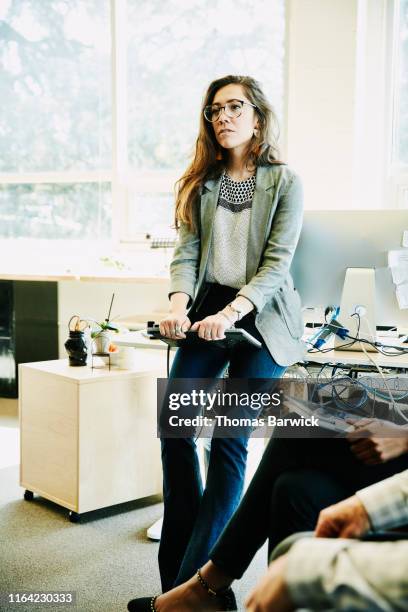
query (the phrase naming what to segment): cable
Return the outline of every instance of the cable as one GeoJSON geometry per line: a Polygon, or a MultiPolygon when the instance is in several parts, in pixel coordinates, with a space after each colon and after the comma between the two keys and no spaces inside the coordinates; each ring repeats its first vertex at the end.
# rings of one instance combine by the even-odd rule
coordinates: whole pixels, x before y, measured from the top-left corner
{"type": "MultiPolygon", "coordinates": [[[[369,385],[365,384],[364,379],[355,380],[343,375],[340,375],[324,383],[316,384],[311,401],[313,401],[316,391],[331,386],[332,388],[331,399],[324,402],[319,402],[323,405],[329,405],[333,400],[339,409],[343,406],[349,409],[354,409],[363,407],[366,402],[372,395],[375,403],[377,397],[384,400],[389,400],[389,394],[385,394],[369,385]],[[356,402],[358,403],[349,402],[342,397],[342,392],[350,388],[350,386],[360,387],[364,395],[356,402]],[[343,389],[338,390],[339,384],[345,382],[343,389]]],[[[408,391],[398,397],[394,397],[394,401],[398,402],[408,397],[408,391]]]]}
{"type": "Polygon", "coordinates": [[[378,344],[380,345],[376,345],[380,353],[381,353],[386,356],[399,356],[408,353],[408,350],[401,347],[390,345],[386,345],[378,344]],[[394,349],[394,352],[388,351],[384,351],[383,349],[386,348],[390,348],[394,349]]]}
{"type": "Polygon", "coordinates": [[[167,346],[167,378],[169,378],[170,370],[170,352],[171,348],[169,344],[167,346]]]}
{"type": "MultiPolygon", "coordinates": [[[[335,384],[332,384],[332,399],[338,408],[341,404],[350,409],[361,408],[367,402],[369,395],[369,391],[374,392],[374,404],[377,396],[383,399],[390,399],[391,403],[391,409],[395,419],[395,414],[397,414],[403,419],[408,422],[408,418],[403,413],[395,404],[395,400],[388,385],[388,383],[382,371],[366,349],[364,344],[369,344],[379,353],[389,356],[397,356],[401,354],[408,353],[408,350],[401,347],[396,347],[392,345],[383,345],[375,340],[374,342],[360,337],[361,318],[360,313],[356,312],[350,316],[358,316],[358,321],[357,334],[355,338],[347,333],[343,336],[349,338],[353,341],[342,345],[343,349],[356,343],[359,342],[361,349],[367,358],[374,366],[382,378],[388,393],[388,397],[384,394],[365,385],[359,384],[363,389],[363,397],[355,404],[346,401],[341,395],[346,388],[346,385],[339,394],[335,384]],[[393,351],[384,351],[384,348],[389,348],[393,351]]],[[[325,353],[333,350],[332,348],[322,349],[315,346],[313,349],[309,349],[308,353],[318,352],[325,353]]],[[[329,383],[321,385],[317,382],[312,395],[312,401],[317,390],[326,387],[329,383]]],[[[371,337],[374,337],[368,319],[367,323],[371,337]]],[[[320,376],[324,369],[324,365],[320,370],[317,377],[318,382],[320,376]]],[[[398,400],[404,399],[408,394],[403,394],[398,400]]],[[[325,318],[327,323],[327,313],[325,313],[325,318]]],[[[331,403],[329,399],[325,404],[331,403]]]]}
{"type": "Polygon", "coordinates": [[[349,410],[355,410],[361,408],[367,402],[368,394],[364,385],[361,385],[359,381],[343,376],[341,376],[320,385],[320,389],[323,389],[327,387],[331,387],[331,398],[325,402],[319,402],[325,406],[334,402],[337,408],[340,409],[345,407],[349,410]],[[341,393],[350,388],[350,386],[358,387],[362,387],[362,397],[357,402],[349,402],[341,396],[341,393]],[[345,383],[340,391],[340,393],[337,389],[339,383],[345,383]]]}
{"type": "MultiPolygon", "coordinates": [[[[341,396],[337,390],[336,384],[334,384],[332,388],[332,398],[338,408],[340,402],[348,408],[351,409],[358,409],[363,407],[366,403],[368,399],[368,395],[367,390],[363,387],[362,392],[362,396],[356,403],[350,402],[345,399],[341,396]]],[[[342,379],[337,379],[337,383],[343,381],[349,383],[343,387],[343,391],[348,390],[351,386],[358,387],[362,387],[362,386],[358,380],[343,377],[342,379]]]]}
{"type": "MultiPolygon", "coordinates": [[[[392,405],[392,409],[394,416],[394,422],[395,420],[395,414],[397,414],[402,418],[408,423],[408,419],[403,413],[396,405],[392,394],[387,381],[381,369],[368,352],[365,348],[363,343],[360,341],[360,345],[363,351],[366,356],[372,363],[379,373],[383,381],[389,395],[390,400],[392,405]]],[[[367,326],[372,337],[374,337],[368,319],[366,319],[367,326]]],[[[360,320],[360,314],[355,313],[359,318],[360,320]]]]}
{"type": "MultiPolygon", "coordinates": [[[[309,354],[318,353],[324,353],[331,352],[333,351],[333,347],[328,347],[330,348],[321,349],[317,348],[310,349],[306,352],[309,354]]],[[[358,341],[359,341],[358,338],[354,338],[350,337],[352,336],[346,335],[347,338],[352,338],[352,341],[352,342],[342,345],[342,349],[353,345],[358,341]]],[[[308,344],[312,344],[312,343],[306,340],[305,343],[308,344]]]]}
{"type": "Polygon", "coordinates": [[[317,374],[316,379],[316,383],[313,390],[310,401],[313,401],[316,391],[319,386],[320,383],[319,382],[320,377],[324,370],[328,365],[329,364],[323,364],[317,374]]]}
{"type": "MultiPolygon", "coordinates": [[[[366,388],[368,393],[372,392],[379,397],[385,400],[389,398],[388,394],[383,393],[377,389],[363,383],[364,378],[360,378],[359,383],[365,388],[366,388]]],[[[398,397],[394,397],[395,401],[399,402],[403,400],[408,397],[408,391],[402,395],[398,397]]],[[[388,379],[388,382],[392,381],[393,379],[388,379]]],[[[396,377],[395,380],[400,380],[396,377]]]]}
{"type": "MultiPolygon", "coordinates": [[[[381,369],[368,352],[362,343],[360,343],[360,345],[363,351],[366,356],[372,363],[379,373],[381,377],[388,392],[392,407],[393,408],[391,408],[393,412],[395,417],[395,412],[397,411],[394,399],[391,392],[386,379],[381,369]]],[[[408,419],[406,419],[407,421],[408,423],[408,419]]],[[[395,418],[394,419],[395,422],[395,418]]]]}
{"type": "MultiPolygon", "coordinates": [[[[378,352],[386,356],[397,356],[402,355],[408,353],[408,349],[395,345],[384,345],[381,343],[376,341],[374,342],[364,338],[355,337],[345,334],[345,337],[350,339],[353,341],[351,342],[340,346],[343,349],[356,343],[356,342],[368,344],[372,346],[378,352]],[[397,352],[386,351],[382,350],[385,348],[390,348],[397,352]]],[[[318,349],[317,348],[313,350],[309,349],[307,353],[321,352],[323,353],[332,351],[334,348],[318,349]]],[[[311,344],[306,339],[306,343],[311,344]]]]}
{"type": "MultiPolygon", "coordinates": [[[[363,343],[371,345],[377,352],[389,357],[402,355],[404,354],[408,354],[408,347],[406,348],[394,345],[386,345],[376,341],[371,341],[364,338],[360,338],[360,331],[361,321],[359,313],[354,313],[350,316],[358,316],[358,327],[355,337],[345,332],[343,337],[351,339],[351,342],[341,345],[341,348],[344,349],[353,346],[356,342],[363,343]],[[384,350],[389,349],[391,350],[384,350]]],[[[332,347],[325,348],[323,349],[315,346],[309,339],[304,342],[312,346],[307,352],[308,354],[319,353],[326,353],[332,351],[332,347]]],[[[326,311],[325,316],[327,322],[327,313],[326,311]]],[[[374,337],[371,331],[370,332],[372,337],[374,337]]]]}

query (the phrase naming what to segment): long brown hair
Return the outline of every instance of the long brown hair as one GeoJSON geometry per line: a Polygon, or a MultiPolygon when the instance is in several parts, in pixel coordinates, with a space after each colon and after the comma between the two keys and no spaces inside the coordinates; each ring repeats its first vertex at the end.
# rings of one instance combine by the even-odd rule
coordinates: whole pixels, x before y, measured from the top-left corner
{"type": "Polygon", "coordinates": [[[229,75],[222,78],[215,80],[210,84],[204,97],[200,117],[200,126],[193,159],[186,171],[176,183],[175,187],[176,195],[175,218],[175,227],[179,227],[180,223],[185,223],[190,230],[195,230],[193,210],[199,189],[205,179],[218,177],[226,166],[226,150],[219,146],[215,136],[212,124],[206,121],[203,114],[204,107],[212,104],[216,92],[223,87],[230,84],[238,84],[242,86],[249,101],[256,106],[255,110],[258,120],[258,127],[257,134],[252,136],[246,155],[246,167],[253,167],[278,163],[282,163],[278,158],[279,153],[277,143],[279,133],[276,115],[273,109],[267,100],[258,82],[253,78],[246,76],[229,75]]]}

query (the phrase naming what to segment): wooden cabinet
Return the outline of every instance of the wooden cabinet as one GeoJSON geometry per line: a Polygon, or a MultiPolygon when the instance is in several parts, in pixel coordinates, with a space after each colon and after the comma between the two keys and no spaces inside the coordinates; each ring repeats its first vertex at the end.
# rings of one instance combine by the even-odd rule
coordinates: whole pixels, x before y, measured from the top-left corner
{"type": "Polygon", "coordinates": [[[164,355],[160,350],[136,349],[137,369],[130,371],[114,369],[92,369],[88,367],[69,367],[67,360],[58,360],[20,365],[19,401],[21,436],[20,484],[27,490],[26,499],[36,493],[72,511],[71,519],[75,520],[81,513],[160,493],[161,481],[160,445],[156,435],[156,378],[163,375],[164,355]]]}

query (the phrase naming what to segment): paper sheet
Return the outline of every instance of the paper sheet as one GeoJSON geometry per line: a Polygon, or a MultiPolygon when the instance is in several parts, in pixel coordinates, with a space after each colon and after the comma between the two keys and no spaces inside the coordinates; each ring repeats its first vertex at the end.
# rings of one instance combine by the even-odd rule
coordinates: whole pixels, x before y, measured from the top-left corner
{"type": "MultiPolygon", "coordinates": [[[[391,269],[392,278],[394,283],[396,286],[396,295],[398,303],[400,309],[408,309],[408,248],[390,251],[388,252],[388,264],[391,269]]],[[[406,237],[405,236],[406,232],[404,232],[404,242],[406,237]]]]}
{"type": "Polygon", "coordinates": [[[388,252],[388,263],[389,267],[408,266],[408,248],[406,249],[392,250],[388,252]]]}
{"type": "Polygon", "coordinates": [[[391,269],[392,279],[394,283],[398,286],[405,283],[408,283],[408,248],[399,250],[389,251],[388,256],[388,264],[391,269]]]}
{"type": "Polygon", "coordinates": [[[404,309],[408,308],[408,282],[400,284],[396,286],[396,295],[398,303],[400,309],[404,309]]]}
{"type": "Polygon", "coordinates": [[[394,284],[399,285],[403,283],[407,283],[408,281],[408,266],[399,266],[395,267],[391,268],[392,279],[394,284]]]}

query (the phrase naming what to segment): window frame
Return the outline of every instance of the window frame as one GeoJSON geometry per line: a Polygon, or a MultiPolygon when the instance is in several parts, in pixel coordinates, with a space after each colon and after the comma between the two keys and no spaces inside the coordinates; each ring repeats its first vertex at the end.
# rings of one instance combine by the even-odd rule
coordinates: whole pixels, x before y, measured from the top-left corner
{"type": "MultiPolygon", "coordinates": [[[[139,171],[129,168],[128,156],[127,103],[127,12],[128,0],[109,0],[111,43],[111,106],[112,118],[111,139],[112,151],[110,168],[92,171],[52,171],[0,173],[0,183],[4,185],[23,184],[34,184],[109,183],[111,187],[112,207],[112,227],[111,238],[112,248],[121,251],[143,250],[148,247],[149,241],[143,233],[130,235],[127,230],[128,207],[131,193],[138,191],[142,193],[172,194],[174,185],[182,173],[184,169],[139,171]]],[[[289,9],[285,7],[285,49],[283,67],[283,94],[287,98],[287,34],[289,9]]],[[[283,152],[286,150],[286,133],[287,109],[284,103],[281,139],[283,152]]],[[[63,249],[64,240],[60,240],[63,249]]],[[[11,237],[8,241],[15,241],[11,237]]]]}
{"type": "Polygon", "coordinates": [[[358,15],[356,37],[355,77],[356,81],[355,111],[353,141],[353,184],[352,189],[353,207],[360,209],[375,209],[384,208],[399,209],[408,207],[408,165],[397,164],[395,157],[395,137],[397,128],[398,94],[399,42],[398,34],[400,0],[362,0],[358,5],[358,15]]]}
{"type": "Polygon", "coordinates": [[[400,10],[400,0],[391,0],[388,4],[387,45],[387,57],[388,77],[386,83],[389,92],[388,99],[388,110],[386,119],[387,149],[387,157],[386,164],[387,168],[386,181],[386,193],[393,208],[408,208],[408,164],[403,164],[398,161],[397,156],[397,138],[398,122],[399,100],[399,86],[400,50],[399,32],[400,10]]]}

